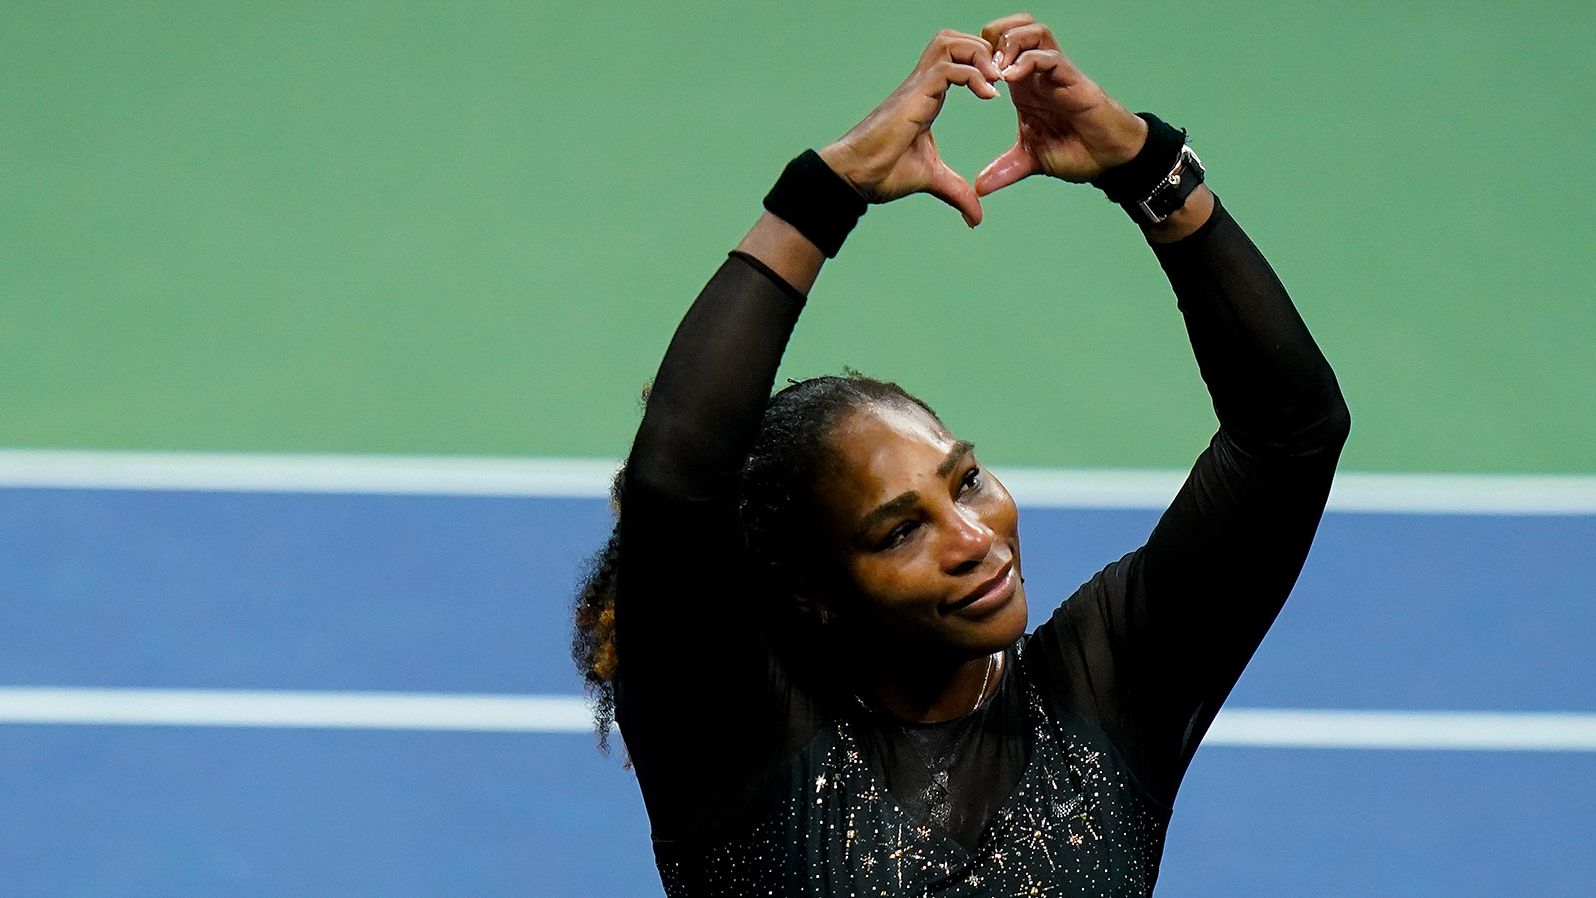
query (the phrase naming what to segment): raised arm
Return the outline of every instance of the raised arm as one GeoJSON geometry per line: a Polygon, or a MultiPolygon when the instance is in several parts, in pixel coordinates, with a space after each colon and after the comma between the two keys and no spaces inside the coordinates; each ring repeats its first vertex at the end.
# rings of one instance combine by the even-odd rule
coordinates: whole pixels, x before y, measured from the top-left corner
{"type": "MultiPolygon", "coordinates": [[[[616,716],[659,835],[697,833],[728,799],[688,785],[696,780],[686,768],[704,735],[685,740],[683,733],[704,733],[714,724],[751,723],[744,750],[724,763],[752,760],[772,749],[780,708],[772,663],[752,623],[758,616],[737,587],[742,537],[736,507],[740,465],[755,434],[785,346],[805,301],[804,291],[818,274],[824,255],[789,224],[767,212],[705,286],[678,327],[651,388],[644,417],[628,459],[621,492],[619,573],[615,612],[618,667],[615,679],[616,716]]],[[[716,777],[716,783],[747,781],[748,776],[716,777]]]]}
{"type": "MultiPolygon", "coordinates": [[[[1170,280],[1221,425],[1218,432],[1143,548],[1110,565],[1084,585],[1034,634],[1028,656],[1065,705],[1100,721],[1155,797],[1170,799],[1202,735],[1288,595],[1307,556],[1350,420],[1333,374],[1270,266],[1208,189],[1200,185],[1165,222],[1142,224],[1145,236],[1170,280]]],[[[976,185],[982,195],[1037,173],[1133,193],[1138,170],[1154,177],[1139,189],[1150,190],[1170,172],[1181,141],[1178,131],[1149,132],[1146,120],[1126,112],[1068,60],[1046,27],[1023,15],[997,20],[983,32],[1004,65],[1020,119],[1020,140],[983,172],[976,185]]]]}
{"type": "Polygon", "coordinates": [[[1089,584],[1120,657],[1113,660],[1119,677],[1122,723],[1143,758],[1150,784],[1171,794],[1220,706],[1287,599],[1305,561],[1327,498],[1336,464],[1349,430],[1349,415],[1332,371],[1271,268],[1226,210],[1218,203],[1201,229],[1178,242],[1153,245],[1175,291],[1197,361],[1221,425],[1145,546],[1089,584]]]}
{"type": "Polygon", "coordinates": [[[994,98],[997,73],[980,38],[947,32],[934,39],[907,80],[868,117],[837,142],[793,162],[767,198],[766,211],[696,299],[675,333],[651,389],[645,414],[629,457],[621,495],[619,583],[615,613],[619,664],[616,679],[617,717],[636,768],[658,837],[698,834],[735,811],[758,788],[760,769],[775,765],[803,708],[805,697],[791,693],[757,629],[760,612],[741,577],[742,538],[737,507],[739,469],[755,439],[781,356],[823,261],[836,250],[866,202],[885,202],[915,192],[928,192],[958,209],[972,227],[981,216],[974,190],[941,162],[929,131],[951,85],[965,85],[980,98],[994,98]],[[703,751],[706,744],[739,746],[727,755],[703,751]]]}

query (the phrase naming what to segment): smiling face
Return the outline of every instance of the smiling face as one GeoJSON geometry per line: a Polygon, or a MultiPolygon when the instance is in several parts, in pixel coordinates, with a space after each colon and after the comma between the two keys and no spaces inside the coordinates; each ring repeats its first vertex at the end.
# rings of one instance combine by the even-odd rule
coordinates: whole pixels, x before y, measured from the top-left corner
{"type": "Polygon", "coordinates": [[[884,402],[865,405],[843,417],[827,436],[834,462],[823,471],[816,488],[838,566],[820,601],[858,637],[882,637],[906,652],[954,661],[976,658],[1009,645],[1022,634],[1028,617],[1020,567],[1017,508],[1000,482],[978,465],[970,443],[957,440],[929,413],[908,403],[884,402]]]}

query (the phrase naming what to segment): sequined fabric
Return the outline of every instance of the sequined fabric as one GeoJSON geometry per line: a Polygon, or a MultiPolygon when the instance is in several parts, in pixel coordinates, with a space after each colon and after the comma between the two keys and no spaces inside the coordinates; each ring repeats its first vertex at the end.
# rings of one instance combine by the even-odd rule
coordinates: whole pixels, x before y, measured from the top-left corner
{"type": "Polygon", "coordinates": [[[857,729],[859,720],[839,719],[823,728],[784,770],[784,792],[769,814],[746,834],[708,847],[656,840],[655,854],[669,898],[708,898],[760,896],[1051,896],[1146,896],[1153,890],[1167,817],[1146,800],[1115,753],[1093,726],[1074,716],[1054,719],[1024,676],[1029,722],[1033,734],[1031,754],[1020,782],[971,852],[926,821],[914,819],[884,787],[857,729]]]}

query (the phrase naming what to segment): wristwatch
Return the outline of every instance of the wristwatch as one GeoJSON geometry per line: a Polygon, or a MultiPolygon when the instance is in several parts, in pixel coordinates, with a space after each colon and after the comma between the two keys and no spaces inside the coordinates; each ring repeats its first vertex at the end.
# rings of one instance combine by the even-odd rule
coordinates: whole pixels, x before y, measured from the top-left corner
{"type": "Polygon", "coordinates": [[[1181,208],[1189,196],[1204,179],[1205,170],[1199,158],[1189,145],[1183,144],[1175,163],[1168,175],[1142,200],[1123,204],[1128,212],[1137,220],[1147,224],[1158,224],[1167,220],[1173,213],[1181,208]]]}

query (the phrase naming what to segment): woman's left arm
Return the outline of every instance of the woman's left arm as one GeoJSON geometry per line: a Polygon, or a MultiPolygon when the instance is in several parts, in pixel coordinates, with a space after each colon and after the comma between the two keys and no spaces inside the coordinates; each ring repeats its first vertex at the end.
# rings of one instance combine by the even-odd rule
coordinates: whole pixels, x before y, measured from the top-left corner
{"type": "MultiPolygon", "coordinates": [[[[1171,799],[1193,751],[1292,589],[1318,525],[1350,420],[1334,375],[1275,274],[1256,247],[1207,188],[1200,185],[1166,221],[1142,228],[1175,292],[1221,427],[1144,547],[1098,573],[1034,635],[1035,654],[1054,661],[1054,686],[1068,704],[1099,720],[1155,795],[1171,799]]],[[[985,195],[1034,174],[1093,183],[1139,168],[1148,125],[1117,104],[1067,59],[1048,28],[1023,15],[993,21],[982,33],[994,49],[1019,115],[1019,140],[979,175],[976,192],[985,195]]]]}
{"type": "Polygon", "coordinates": [[[1316,532],[1351,421],[1335,377],[1270,266],[1218,201],[1197,231],[1172,243],[1150,242],[1177,295],[1190,340],[1221,425],[1144,546],[1098,573],[1056,611],[1033,637],[1038,657],[1060,660],[1047,666],[1066,702],[1100,721],[1151,794],[1170,802],[1201,739],[1293,589],[1316,532]]]}
{"type": "Polygon", "coordinates": [[[1174,290],[1198,364],[1221,425],[1143,547],[1101,571],[1038,632],[1084,647],[1092,692],[1073,699],[1092,707],[1153,794],[1170,801],[1204,734],[1293,589],[1319,524],[1351,419],[1332,371],[1272,269],[1218,200],[1198,230],[1172,243],[1148,239],[1174,290]]]}
{"type": "Polygon", "coordinates": [[[1350,417],[1333,373],[1268,262],[1218,201],[1197,231],[1171,244],[1149,240],[1174,289],[1196,358],[1221,425],[1144,547],[1119,564],[1122,586],[1108,628],[1119,637],[1116,664],[1126,707],[1123,718],[1153,770],[1148,775],[1171,793],[1222,703],[1287,599],[1304,564],[1328,496],[1335,467],[1350,427],[1350,417]]]}

